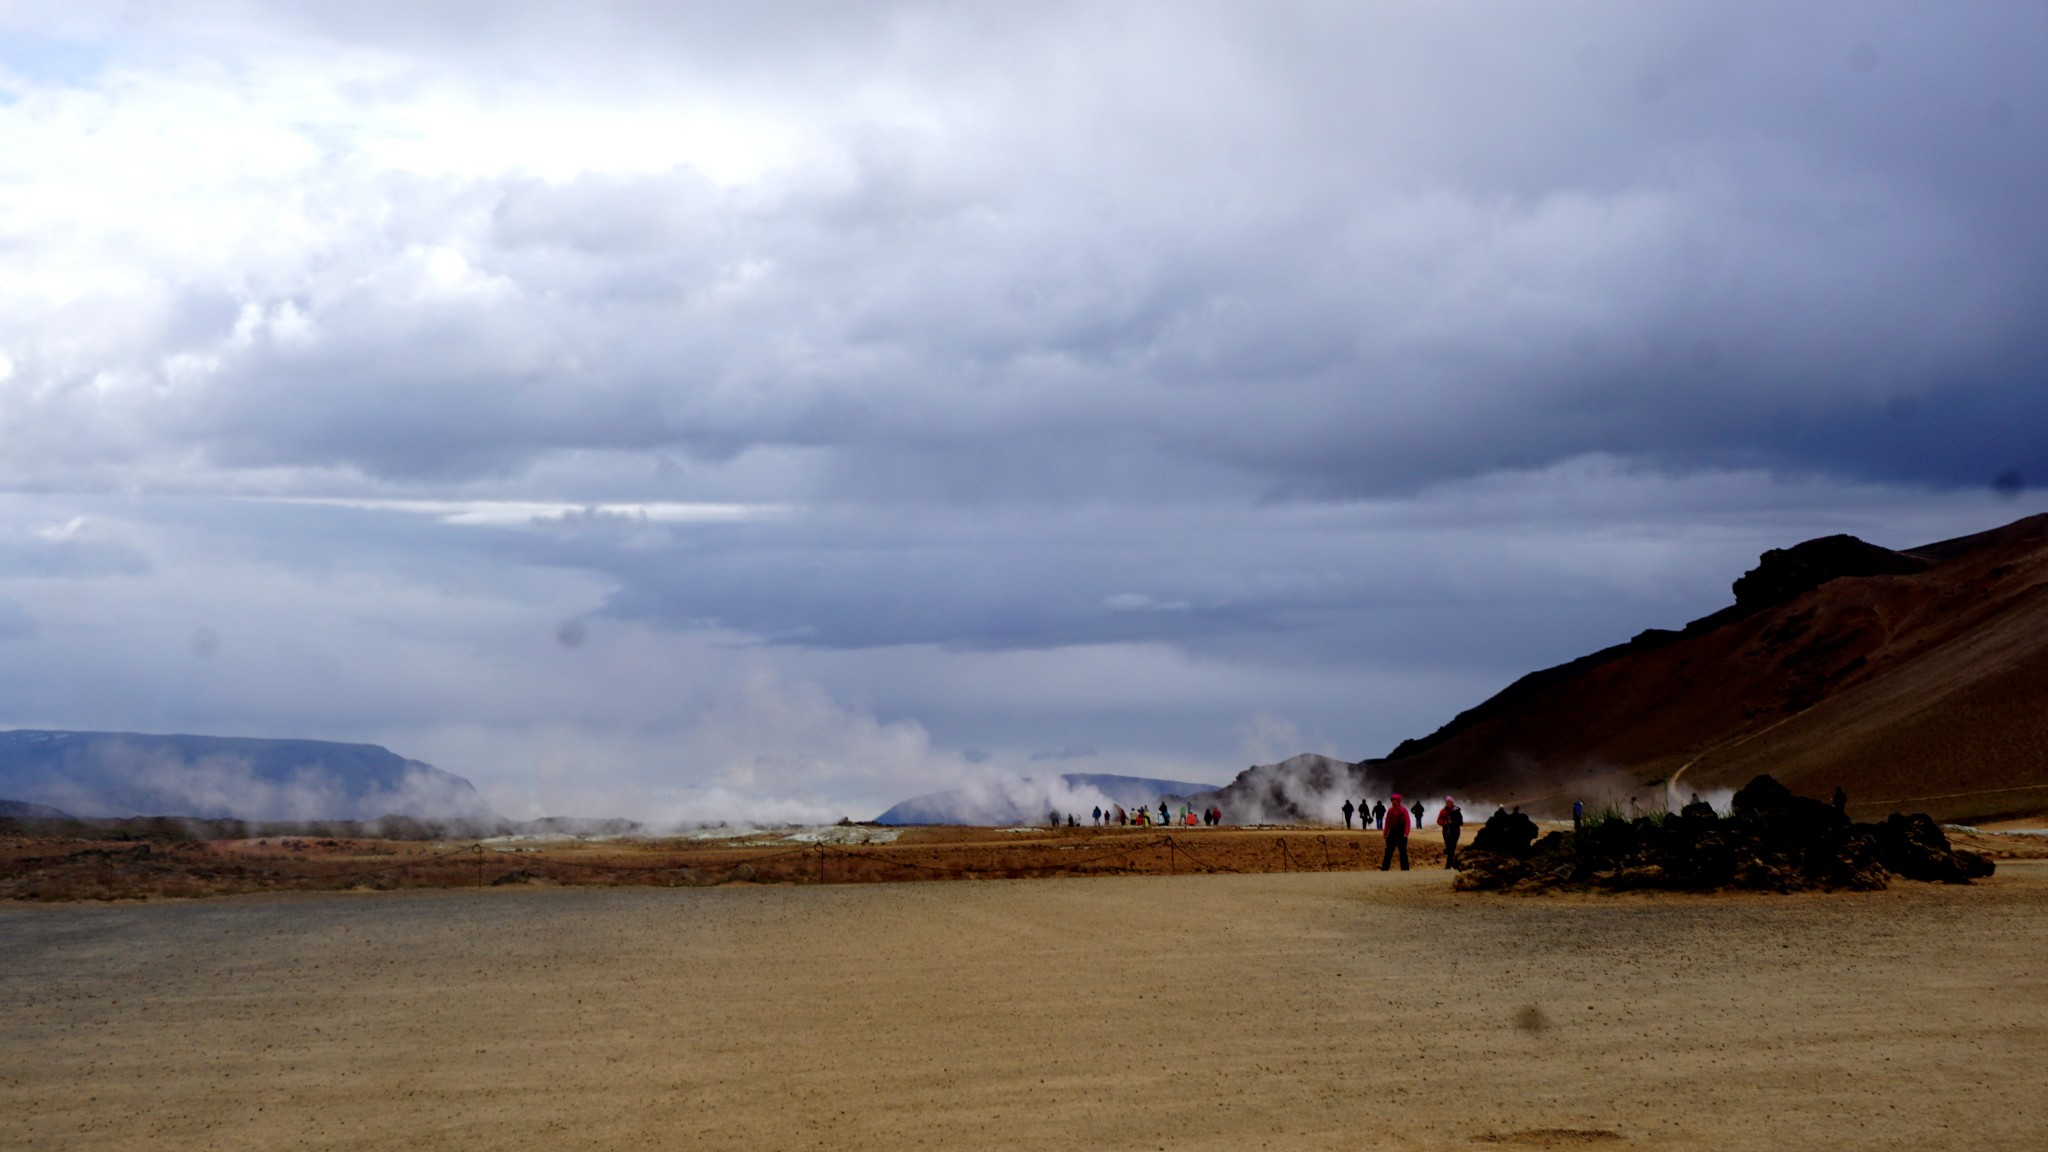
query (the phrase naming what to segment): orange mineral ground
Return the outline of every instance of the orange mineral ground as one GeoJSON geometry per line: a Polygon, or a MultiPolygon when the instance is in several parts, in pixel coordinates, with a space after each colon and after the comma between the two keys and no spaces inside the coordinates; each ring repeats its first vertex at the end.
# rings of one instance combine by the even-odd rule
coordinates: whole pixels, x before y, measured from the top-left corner
{"type": "Polygon", "coordinates": [[[1878,893],[1525,897],[1453,894],[1442,870],[1085,877],[904,884],[724,884],[704,887],[545,887],[258,894],[197,901],[0,903],[0,1145],[10,1149],[526,1149],[1281,1148],[2040,1149],[2048,1135],[2048,863],[2007,858],[1992,879],[1961,888],[1902,882],[1878,893]]]}

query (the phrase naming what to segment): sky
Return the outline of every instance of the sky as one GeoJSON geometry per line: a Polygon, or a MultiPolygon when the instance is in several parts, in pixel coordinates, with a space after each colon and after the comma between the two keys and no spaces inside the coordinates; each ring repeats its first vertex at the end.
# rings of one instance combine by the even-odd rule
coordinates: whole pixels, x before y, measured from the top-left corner
{"type": "Polygon", "coordinates": [[[1027,773],[1112,772],[1210,782],[1295,752],[1377,757],[1533,669],[1711,612],[1762,550],[1837,531],[1904,548],[2048,510],[2048,69],[2048,8],[2000,3],[862,3],[0,3],[0,726],[369,740],[467,776],[502,814],[795,822],[869,817],[905,795],[1027,773]]]}

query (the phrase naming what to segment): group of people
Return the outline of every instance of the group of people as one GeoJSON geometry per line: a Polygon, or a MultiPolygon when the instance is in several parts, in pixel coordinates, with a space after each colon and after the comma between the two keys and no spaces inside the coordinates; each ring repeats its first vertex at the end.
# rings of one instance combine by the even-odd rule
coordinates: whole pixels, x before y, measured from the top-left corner
{"type": "MultiPolygon", "coordinates": [[[[1347,797],[1342,804],[1341,811],[1346,829],[1351,829],[1354,814],[1358,817],[1360,830],[1384,830],[1385,822],[1389,810],[1386,802],[1374,801],[1369,808],[1365,800],[1360,800],[1355,806],[1347,797]]],[[[1408,810],[1414,826],[1420,826],[1424,820],[1426,809],[1422,802],[1417,799],[1408,810]]],[[[1400,807],[1401,795],[1395,794],[1392,798],[1396,807],[1400,807]]]]}
{"type": "MultiPolygon", "coordinates": [[[[1387,871],[1397,856],[1402,870],[1409,870],[1408,841],[1411,834],[1422,826],[1426,813],[1425,805],[1419,799],[1404,808],[1402,795],[1395,792],[1387,803],[1375,800],[1369,809],[1363,799],[1355,805],[1347,798],[1341,808],[1346,829],[1351,829],[1354,814],[1358,817],[1360,830],[1379,830],[1385,835],[1381,871],[1387,871]]],[[[1454,870],[1464,820],[1462,811],[1452,797],[1446,796],[1435,820],[1442,832],[1445,849],[1445,868],[1454,870]]]]}
{"type": "MultiPolygon", "coordinates": [[[[1224,822],[1221,807],[1212,806],[1197,812],[1191,804],[1182,803],[1177,815],[1163,799],[1158,806],[1156,819],[1149,808],[1141,806],[1129,810],[1113,803],[1109,808],[1095,807],[1091,814],[1094,826],[1153,826],[1172,827],[1219,826],[1224,822]]],[[[1060,827],[1064,818],[1056,811],[1049,816],[1053,827],[1060,827]]],[[[1077,827],[1077,820],[1070,815],[1064,817],[1065,826],[1077,827]]]]}
{"type": "MultiPolygon", "coordinates": [[[[1344,800],[1341,809],[1346,829],[1351,829],[1354,815],[1358,818],[1360,830],[1380,830],[1385,838],[1381,870],[1388,871],[1397,857],[1402,870],[1409,870],[1408,839],[1422,825],[1428,810],[1420,799],[1405,807],[1402,796],[1395,792],[1386,803],[1344,800]]],[[[1150,809],[1142,806],[1127,811],[1122,805],[1096,806],[1090,813],[1094,826],[1220,826],[1224,815],[1216,805],[1197,812],[1191,804],[1183,803],[1176,814],[1163,799],[1158,805],[1156,820],[1150,809]]],[[[1455,869],[1464,820],[1463,813],[1452,797],[1446,796],[1434,820],[1442,832],[1445,849],[1445,869],[1455,869]]],[[[1048,815],[1052,827],[1077,827],[1076,816],[1053,811],[1048,815]]]]}

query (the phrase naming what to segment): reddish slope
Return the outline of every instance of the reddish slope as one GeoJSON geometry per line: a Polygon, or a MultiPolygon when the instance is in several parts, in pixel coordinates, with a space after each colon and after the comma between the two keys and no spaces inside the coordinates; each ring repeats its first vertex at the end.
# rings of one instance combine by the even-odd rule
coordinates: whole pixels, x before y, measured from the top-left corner
{"type": "Polygon", "coordinates": [[[1840,784],[1860,817],[1907,805],[1949,820],[2048,812],[2048,514],[1970,537],[1895,554],[1840,536],[1771,554],[1737,586],[1739,605],[1675,633],[1647,633],[1636,642],[1530,677],[1427,737],[1363,767],[1394,787],[1427,793],[1450,791],[1557,812],[1573,797],[1660,799],[1671,777],[1679,791],[1738,786],[1758,772],[1770,772],[1799,792],[1825,796],[1840,784]],[[1827,579],[1830,569],[1871,573],[1827,579]]]}

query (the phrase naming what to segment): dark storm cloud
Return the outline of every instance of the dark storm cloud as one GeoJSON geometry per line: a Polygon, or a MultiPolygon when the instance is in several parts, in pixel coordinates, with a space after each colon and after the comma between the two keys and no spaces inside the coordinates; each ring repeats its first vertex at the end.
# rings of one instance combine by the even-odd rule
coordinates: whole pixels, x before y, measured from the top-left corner
{"type": "MultiPolygon", "coordinates": [[[[668,450],[717,462],[757,449],[819,449],[836,493],[896,498],[954,488],[1028,496],[1116,490],[1140,497],[1188,484],[1309,497],[1407,490],[1434,480],[1606,451],[1676,468],[1746,465],[1945,485],[2048,472],[2037,437],[2044,353],[2032,312],[2043,288],[2044,80],[2035,66],[2048,16],[1996,6],[1929,14],[1909,6],[1285,9],[1125,6],[979,17],[940,7],[598,7],[577,13],[433,5],[356,9],[295,24],[293,36],[371,46],[413,62],[359,96],[372,111],[450,83],[495,93],[526,78],[597,117],[612,100],[683,111],[718,102],[795,125],[804,142],[755,180],[721,185],[691,167],[549,179],[488,171],[374,177],[322,161],[307,174],[337,205],[331,241],[235,309],[220,286],[167,287],[155,322],[118,365],[143,376],[178,352],[218,362],[149,402],[161,429],[226,468],[314,465],[414,481],[513,475],[558,452],[668,450]]],[[[25,355],[15,375],[61,371],[25,355]]]]}
{"type": "Polygon", "coordinates": [[[470,4],[216,4],[10,5],[0,16],[0,136],[23,161],[0,171],[0,483],[16,502],[0,535],[0,653],[29,688],[13,715],[41,723],[292,726],[342,738],[408,730],[491,765],[524,756],[539,780],[604,740],[617,773],[711,778],[663,757],[681,732],[735,795],[793,796],[855,748],[866,790],[946,778],[957,746],[1027,766],[1032,749],[1210,756],[1253,711],[1280,713],[1360,755],[1420,733],[1522,671],[1712,610],[1760,549],[1839,530],[1902,547],[2032,510],[2048,469],[2042,194],[2048,186],[2048,14],[2025,6],[1872,4],[470,4]],[[749,776],[772,745],[781,776],[749,776]],[[673,510],[730,501],[731,517],[673,510]]]}

